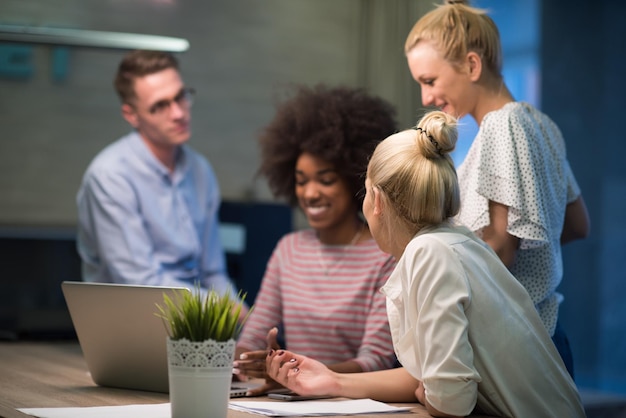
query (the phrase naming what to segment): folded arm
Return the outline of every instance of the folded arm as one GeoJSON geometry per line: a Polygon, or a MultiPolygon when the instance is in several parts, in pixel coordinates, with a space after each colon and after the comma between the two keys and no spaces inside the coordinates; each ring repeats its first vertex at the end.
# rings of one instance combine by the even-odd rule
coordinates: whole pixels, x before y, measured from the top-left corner
{"type": "Polygon", "coordinates": [[[508,206],[489,200],[490,224],[483,229],[483,240],[495,251],[498,256],[507,267],[513,266],[519,245],[519,238],[512,235],[507,232],[508,222],[508,206]]]}
{"type": "Polygon", "coordinates": [[[565,244],[575,240],[586,238],[590,232],[590,221],[586,206],[582,196],[580,196],[575,200],[567,205],[565,215],[563,229],[561,236],[561,244],[565,244]]]}

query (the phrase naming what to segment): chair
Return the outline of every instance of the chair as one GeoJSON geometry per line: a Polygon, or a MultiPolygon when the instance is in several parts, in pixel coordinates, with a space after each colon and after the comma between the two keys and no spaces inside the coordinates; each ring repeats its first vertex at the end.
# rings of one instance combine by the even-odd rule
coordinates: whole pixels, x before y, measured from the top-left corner
{"type": "Polygon", "coordinates": [[[293,230],[293,217],[292,208],[285,204],[266,202],[240,202],[227,200],[222,202],[219,213],[220,223],[220,234],[226,255],[227,266],[229,274],[239,288],[247,293],[246,301],[250,304],[254,302],[269,259],[275,246],[281,237],[293,230]]]}

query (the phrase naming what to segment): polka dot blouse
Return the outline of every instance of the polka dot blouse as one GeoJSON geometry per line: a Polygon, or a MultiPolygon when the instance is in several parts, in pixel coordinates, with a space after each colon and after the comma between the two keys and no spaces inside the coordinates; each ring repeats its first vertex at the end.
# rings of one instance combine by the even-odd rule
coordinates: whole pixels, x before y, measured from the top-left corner
{"type": "Polygon", "coordinates": [[[580,196],[580,191],[566,157],[565,145],[561,132],[553,121],[537,109],[527,103],[513,102],[486,115],[464,161],[457,170],[461,189],[461,209],[458,220],[482,237],[482,229],[489,224],[488,201],[493,201],[509,206],[507,231],[521,240],[515,263],[510,270],[528,291],[548,331],[553,335],[556,324],[559,304],[564,297],[555,291],[562,279],[563,271],[560,239],[566,206],[580,196]]]}

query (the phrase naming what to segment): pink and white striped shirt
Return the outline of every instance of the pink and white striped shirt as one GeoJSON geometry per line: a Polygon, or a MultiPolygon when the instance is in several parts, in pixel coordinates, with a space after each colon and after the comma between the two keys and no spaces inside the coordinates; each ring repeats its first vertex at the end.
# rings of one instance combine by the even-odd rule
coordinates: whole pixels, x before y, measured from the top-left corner
{"type": "Polygon", "coordinates": [[[350,360],[357,362],[365,372],[393,367],[395,358],[386,311],[386,298],[380,291],[395,267],[395,262],[391,256],[383,253],[372,239],[353,245],[325,245],[320,243],[314,230],[308,229],[288,234],[279,241],[269,261],[254,308],[238,340],[238,346],[253,350],[265,349],[267,331],[283,322],[286,348],[297,353],[309,356],[329,365],[350,360]]]}

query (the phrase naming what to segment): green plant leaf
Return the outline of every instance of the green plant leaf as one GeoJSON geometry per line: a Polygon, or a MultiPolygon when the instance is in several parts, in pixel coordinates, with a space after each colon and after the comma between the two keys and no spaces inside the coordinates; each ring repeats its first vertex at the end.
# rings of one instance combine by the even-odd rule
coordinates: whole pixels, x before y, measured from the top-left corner
{"type": "Polygon", "coordinates": [[[156,304],[157,310],[154,314],[162,319],[170,337],[175,340],[185,338],[191,341],[203,341],[209,339],[220,341],[226,341],[237,337],[253,308],[251,307],[246,316],[240,320],[241,313],[246,295],[240,291],[236,297],[232,297],[230,293],[221,295],[212,289],[205,292],[197,282],[192,292],[175,290],[172,298],[164,292],[163,299],[163,304],[156,304]]]}

